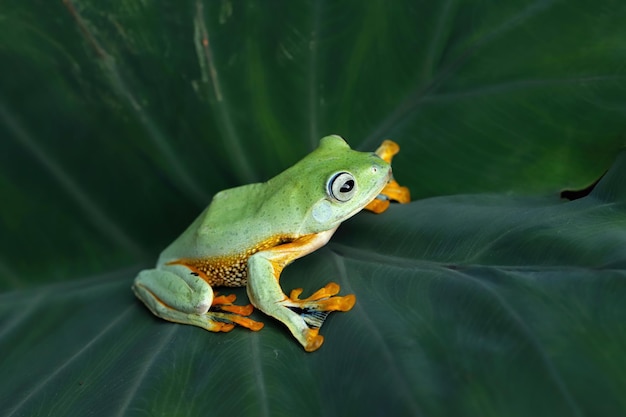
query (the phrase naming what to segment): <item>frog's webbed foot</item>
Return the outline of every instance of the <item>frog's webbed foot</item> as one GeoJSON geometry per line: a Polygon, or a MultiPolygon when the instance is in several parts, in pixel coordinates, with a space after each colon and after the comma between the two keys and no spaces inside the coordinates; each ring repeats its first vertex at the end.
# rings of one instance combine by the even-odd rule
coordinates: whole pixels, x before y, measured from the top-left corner
{"type": "Polygon", "coordinates": [[[243,306],[231,304],[236,300],[236,295],[232,294],[227,296],[215,296],[210,309],[205,315],[209,317],[214,321],[222,324],[220,331],[226,332],[231,330],[237,325],[256,331],[260,330],[265,324],[255,321],[247,317],[255,310],[251,304],[243,306]]]}
{"type": "Polygon", "coordinates": [[[292,290],[288,299],[282,302],[282,304],[301,316],[309,328],[317,333],[317,332],[330,312],[337,311],[349,311],[354,306],[356,299],[354,295],[340,296],[336,296],[340,290],[339,284],[334,283],[329,283],[324,287],[305,299],[298,298],[304,292],[302,288],[292,290]]]}
{"type": "Polygon", "coordinates": [[[283,313],[276,311],[277,317],[287,325],[303,346],[305,350],[309,352],[317,350],[324,343],[324,337],[319,334],[319,330],[329,313],[335,311],[349,311],[354,305],[356,300],[354,295],[340,296],[336,296],[340,289],[336,283],[330,283],[323,288],[317,291],[309,297],[301,300],[299,297],[303,290],[299,288],[292,291],[289,296],[279,303],[287,311],[296,317],[292,319],[287,317],[279,318],[283,313]]]}
{"type": "MultiPolygon", "coordinates": [[[[384,212],[389,206],[391,200],[403,204],[410,202],[410,192],[408,188],[400,185],[395,179],[391,178],[388,183],[374,200],[363,208],[378,214],[384,212]]],[[[399,145],[391,140],[385,140],[375,152],[382,159],[391,164],[393,158],[399,151],[399,145]]]]}

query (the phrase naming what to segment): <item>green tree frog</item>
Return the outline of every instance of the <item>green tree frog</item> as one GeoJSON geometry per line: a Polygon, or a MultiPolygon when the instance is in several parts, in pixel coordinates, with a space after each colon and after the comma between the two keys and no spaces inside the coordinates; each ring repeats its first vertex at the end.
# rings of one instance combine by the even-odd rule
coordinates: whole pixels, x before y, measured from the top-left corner
{"type": "Polygon", "coordinates": [[[279,281],[282,270],[291,262],[316,250],[326,244],[341,223],[364,208],[379,213],[387,209],[390,199],[406,204],[410,199],[408,188],[400,186],[392,177],[390,161],[400,148],[393,141],[385,140],[375,153],[353,151],[341,137],[334,135],[322,138],[318,148],[290,168],[266,182],[246,185],[222,191],[215,195],[211,203],[183,233],[161,253],[155,268],[141,271],[135,279],[132,288],[137,297],[157,316],[170,321],[197,326],[213,332],[230,331],[236,325],[256,331],[262,328],[264,324],[248,318],[254,307],[283,323],[306,351],[316,351],[324,341],[318,331],[329,312],[350,310],[355,304],[355,295],[338,296],[339,284],[330,283],[307,298],[300,298],[303,289],[294,289],[288,296],[283,293],[279,281]],[[234,287],[245,286],[252,305],[242,306],[233,304],[235,295],[217,295],[212,288],[221,286],[234,287]]]}

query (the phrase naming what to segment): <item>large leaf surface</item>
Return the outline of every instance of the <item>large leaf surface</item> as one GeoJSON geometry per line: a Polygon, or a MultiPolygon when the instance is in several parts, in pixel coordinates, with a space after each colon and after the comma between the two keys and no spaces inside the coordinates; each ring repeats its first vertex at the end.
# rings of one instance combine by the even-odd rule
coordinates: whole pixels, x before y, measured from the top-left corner
{"type": "Polygon", "coordinates": [[[306,354],[282,328],[271,322],[257,334],[239,328],[228,334],[212,334],[194,327],[177,325],[154,319],[127,289],[135,270],[119,271],[106,276],[1,297],[3,375],[13,375],[0,400],[4,415],[244,415],[257,416],[434,415],[467,416],[618,415],[625,410],[626,362],[622,353],[626,338],[626,280],[624,247],[626,243],[626,153],[591,196],[570,203],[549,198],[516,198],[488,195],[471,195],[433,198],[394,208],[379,216],[360,213],[328,246],[288,268],[283,276],[283,286],[303,285],[311,292],[332,279],[340,282],[345,292],[357,293],[358,303],[350,313],[333,315],[323,329],[327,341],[318,353],[306,354]]]}
{"type": "Polygon", "coordinates": [[[624,141],[624,79],[626,2],[618,1],[427,1],[257,2],[39,1],[7,0],[0,7],[0,195],[0,286],[8,291],[0,296],[0,415],[253,415],[448,415],[452,416],[619,415],[626,409],[621,393],[626,389],[624,281],[624,160],[620,160],[590,197],[567,203],[556,198],[560,189],[587,187],[607,169],[624,141]],[[158,252],[185,227],[219,189],[269,178],[311,150],[328,133],[343,134],[355,148],[372,151],[383,137],[391,136],[403,149],[394,162],[395,176],[419,198],[438,196],[395,207],[378,217],[364,212],[345,224],[327,247],[291,265],[284,273],[285,290],[302,285],[308,293],[334,279],[358,298],[357,306],[349,313],[331,315],[321,332],[328,338],[320,351],[307,355],[278,324],[258,315],[267,325],[260,334],[237,330],[219,335],[154,319],[128,290],[136,271],[153,264],[158,252]]]}

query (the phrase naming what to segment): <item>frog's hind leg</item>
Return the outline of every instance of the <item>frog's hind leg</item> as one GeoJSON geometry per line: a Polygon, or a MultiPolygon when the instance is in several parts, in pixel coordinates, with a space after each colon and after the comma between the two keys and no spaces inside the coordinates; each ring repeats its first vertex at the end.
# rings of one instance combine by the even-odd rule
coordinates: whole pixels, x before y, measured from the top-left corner
{"type": "Polygon", "coordinates": [[[315,351],[322,345],[324,338],[319,333],[319,329],[330,312],[335,311],[349,311],[355,303],[355,295],[335,296],[339,291],[339,286],[332,282],[305,299],[299,299],[302,289],[293,290],[288,298],[284,293],[279,284],[279,280],[282,270],[288,263],[317,249],[326,243],[336,229],[317,234],[305,236],[288,243],[258,252],[249,258],[248,265],[248,283],[247,288],[250,299],[255,307],[284,323],[293,335],[307,351],[315,351]]]}
{"type": "Polygon", "coordinates": [[[234,295],[214,297],[212,287],[199,277],[192,274],[187,268],[180,266],[172,266],[167,269],[179,269],[175,271],[156,269],[142,271],[136,278],[132,288],[136,295],[150,310],[154,315],[169,321],[197,326],[213,332],[226,332],[232,330],[236,324],[256,331],[263,327],[263,324],[245,317],[251,313],[253,309],[251,305],[245,306],[236,306],[231,303],[236,300],[234,295]]]}

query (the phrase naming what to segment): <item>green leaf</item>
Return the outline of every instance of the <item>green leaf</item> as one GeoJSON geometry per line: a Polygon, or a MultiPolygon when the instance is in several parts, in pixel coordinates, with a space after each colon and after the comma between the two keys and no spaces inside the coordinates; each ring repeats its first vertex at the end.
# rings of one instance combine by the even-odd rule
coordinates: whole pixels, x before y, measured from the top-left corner
{"type": "MultiPolygon", "coordinates": [[[[66,0],[56,2],[7,0],[0,7],[0,177],[0,321],[0,414],[10,416],[57,415],[261,415],[282,416],[408,415],[491,416],[617,415],[624,414],[626,321],[624,267],[626,158],[623,154],[589,196],[569,203],[558,198],[560,190],[587,188],[608,169],[624,142],[626,3],[618,0],[396,1],[203,1],[173,2],[66,0]],[[320,351],[307,355],[279,324],[255,312],[266,325],[259,334],[240,329],[224,335],[157,320],[134,298],[129,287],[138,270],[152,266],[158,255],[221,189],[272,177],[313,149],[322,135],[340,133],[354,148],[371,151],[388,136],[403,148],[394,161],[394,175],[418,200],[377,215],[362,213],[344,224],[329,245],[284,270],[284,290],[302,286],[307,294],[335,279],[358,303],[349,313],[331,315],[321,331],[327,339],[320,351]]],[[[240,304],[246,301],[245,291],[237,289],[240,304]]]]}
{"type": "Polygon", "coordinates": [[[278,325],[264,317],[267,326],[257,334],[240,328],[228,334],[213,334],[194,327],[171,324],[154,318],[131,294],[128,287],[136,269],[1,297],[3,375],[14,375],[2,401],[5,415],[86,415],[96,412],[105,415],[311,415],[479,415],[616,415],[625,409],[626,365],[621,351],[626,341],[626,284],[624,246],[626,242],[626,153],[590,196],[570,203],[549,198],[472,195],[432,198],[393,208],[379,216],[363,213],[351,220],[327,247],[287,268],[281,281],[286,289],[303,284],[308,292],[335,278],[346,293],[357,293],[358,304],[350,313],[332,315],[322,330],[327,340],[319,351],[309,355],[278,325]]]}

